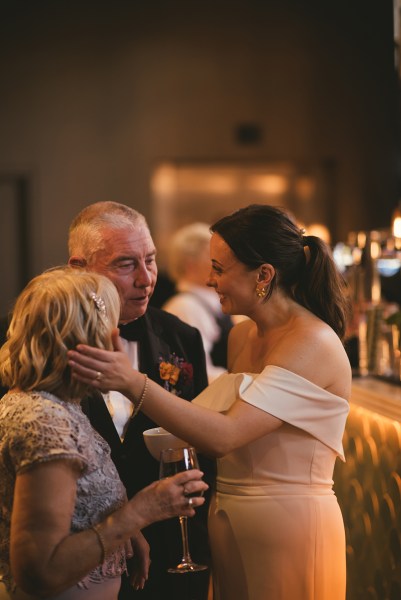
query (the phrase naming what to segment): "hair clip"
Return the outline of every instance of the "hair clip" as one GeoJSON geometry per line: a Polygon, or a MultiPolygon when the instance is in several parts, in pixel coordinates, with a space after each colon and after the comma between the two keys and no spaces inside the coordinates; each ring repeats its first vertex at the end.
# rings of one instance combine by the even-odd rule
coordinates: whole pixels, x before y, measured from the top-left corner
{"type": "Polygon", "coordinates": [[[106,310],[106,306],[104,300],[94,292],[90,292],[90,296],[93,300],[95,304],[97,309],[105,320],[107,321],[108,319],[106,310]]]}

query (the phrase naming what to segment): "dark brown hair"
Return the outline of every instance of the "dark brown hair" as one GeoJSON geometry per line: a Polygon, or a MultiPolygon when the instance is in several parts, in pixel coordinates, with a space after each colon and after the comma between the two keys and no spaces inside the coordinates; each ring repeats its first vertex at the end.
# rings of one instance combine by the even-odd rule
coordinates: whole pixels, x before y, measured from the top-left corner
{"type": "Polygon", "coordinates": [[[241,209],[219,220],[211,226],[211,231],[221,236],[241,262],[252,270],[267,262],[277,270],[265,300],[269,297],[277,285],[297,302],[312,312],[332,327],[339,337],[343,338],[350,309],[345,283],[335,264],[329,246],[317,236],[306,236],[283,209],[271,206],[254,204],[241,209]]]}

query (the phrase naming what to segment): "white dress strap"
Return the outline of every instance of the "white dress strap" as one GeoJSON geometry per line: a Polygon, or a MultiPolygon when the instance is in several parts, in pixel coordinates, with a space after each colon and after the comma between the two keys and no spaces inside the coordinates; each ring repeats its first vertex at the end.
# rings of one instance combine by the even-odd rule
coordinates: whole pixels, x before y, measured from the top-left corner
{"type": "Polygon", "coordinates": [[[349,404],[347,400],[331,393],[299,375],[280,367],[269,365],[258,376],[245,375],[240,385],[239,394],[240,398],[250,404],[296,427],[305,431],[335,451],[342,460],[344,460],[344,453],[342,443],[342,438],[349,409],[349,404]]]}
{"type": "Polygon", "coordinates": [[[222,375],[213,382],[198,396],[192,402],[220,412],[227,412],[234,402],[240,399],[308,433],[335,451],[343,461],[344,455],[342,440],[346,420],[349,410],[349,404],[346,399],[337,396],[295,373],[273,365],[269,365],[259,374],[237,373],[227,373],[222,375]]]}

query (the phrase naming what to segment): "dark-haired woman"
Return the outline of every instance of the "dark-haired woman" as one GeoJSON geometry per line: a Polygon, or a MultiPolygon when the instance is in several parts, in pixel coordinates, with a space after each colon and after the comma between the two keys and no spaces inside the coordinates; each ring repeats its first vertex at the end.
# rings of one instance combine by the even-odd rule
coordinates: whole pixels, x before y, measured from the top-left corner
{"type": "MultiPolygon", "coordinates": [[[[251,205],[221,219],[212,227],[211,252],[212,268],[208,284],[216,289],[224,313],[245,315],[250,318],[235,326],[230,334],[228,354],[229,372],[221,376],[191,403],[183,402],[151,382],[142,409],[149,417],[206,453],[218,457],[218,472],[214,502],[210,508],[209,529],[212,547],[215,600],[340,600],[345,598],[345,540],[342,516],[332,488],[333,467],[337,456],[343,459],[342,437],[349,408],[348,401],[351,385],[351,369],[341,341],[345,330],[348,307],[344,287],[327,246],[318,238],[304,235],[283,210],[268,206],[251,205]]],[[[115,335],[115,353],[80,346],[70,357],[75,376],[87,383],[92,382],[101,389],[117,389],[135,402],[143,389],[144,375],[132,370],[115,335]],[[97,372],[103,373],[100,381],[95,381],[97,372]]]]}

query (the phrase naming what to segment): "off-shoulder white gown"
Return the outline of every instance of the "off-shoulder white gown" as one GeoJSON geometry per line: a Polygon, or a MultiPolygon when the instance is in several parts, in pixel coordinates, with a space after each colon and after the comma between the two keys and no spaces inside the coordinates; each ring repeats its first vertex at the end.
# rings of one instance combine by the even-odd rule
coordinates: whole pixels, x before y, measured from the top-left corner
{"type": "Polygon", "coordinates": [[[259,374],[223,374],[192,402],[223,412],[238,398],[283,420],[284,424],[275,431],[252,443],[229,454],[218,460],[216,494],[210,508],[209,527],[213,562],[214,600],[345,600],[345,539],[342,515],[332,488],[334,463],[338,455],[344,461],[342,439],[349,406],[346,400],[330,393],[298,375],[276,366],[268,366],[259,374]]]}

